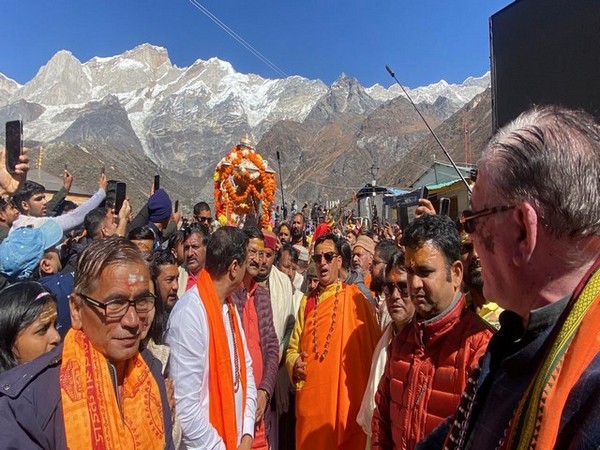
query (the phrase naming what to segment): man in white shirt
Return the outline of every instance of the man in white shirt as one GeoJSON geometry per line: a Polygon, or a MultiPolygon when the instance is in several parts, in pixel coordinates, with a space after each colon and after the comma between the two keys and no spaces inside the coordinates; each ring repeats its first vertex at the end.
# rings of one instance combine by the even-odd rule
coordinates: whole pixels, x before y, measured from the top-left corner
{"type": "Polygon", "coordinates": [[[188,449],[251,449],[254,432],[256,401],[256,390],[251,368],[252,363],[239,317],[231,302],[230,295],[241,283],[246,272],[248,239],[241,230],[231,227],[223,227],[213,233],[206,247],[206,266],[198,274],[197,285],[190,288],[176,304],[170,315],[167,342],[171,349],[170,374],[174,383],[177,415],[182,427],[184,443],[188,449]]]}

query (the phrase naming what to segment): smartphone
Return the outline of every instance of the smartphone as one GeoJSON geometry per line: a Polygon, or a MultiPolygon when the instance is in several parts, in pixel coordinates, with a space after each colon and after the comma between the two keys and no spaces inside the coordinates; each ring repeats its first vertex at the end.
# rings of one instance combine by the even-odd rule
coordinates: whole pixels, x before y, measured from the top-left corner
{"type": "Polygon", "coordinates": [[[64,165],[64,171],[67,172],[68,170],[68,166],[66,162],[64,165]]]}
{"type": "Polygon", "coordinates": [[[10,173],[14,173],[16,166],[19,162],[19,158],[23,151],[23,125],[21,120],[15,120],[13,121],[6,122],[6,139],[5,162],[6,168],[10,173]]]}
{"type": "Polygon", "coordinates": [[[175,203],[174,208],[174,212],[178,212],[179,206],[179,200],[176,200],[175,203]]]}
{"type": "Polygon", "coordinates": [[[160,190],[160,175],[155,175],[154,178],[154,189],[155,193],[159,188],[160,190]]]}
{"type": "Polygon", "coordinates": [[[122,182],[118,182],[116,185],[115,207],[115,212],[118,214],[121,208],[126,197],[126,183],[122,182]]]}
{"type": "Polygon", "coordinates": [[[428,188],[425,186],[423,186],[420,191],[420,199],[427,199],[428,197],[428,188]]]}
{"type": "Polygon", "coordinates": [[[450,199],[445,197],[441,197],[443,198],[440,198],[440,214],[442,215],[449,216],[450,214],[450,199]]]}
{"type": "Polygon", "coordinates": [[[104,165],[101,169],[101,174],[104,175],[105,175],[105,169],[104,165]]]}

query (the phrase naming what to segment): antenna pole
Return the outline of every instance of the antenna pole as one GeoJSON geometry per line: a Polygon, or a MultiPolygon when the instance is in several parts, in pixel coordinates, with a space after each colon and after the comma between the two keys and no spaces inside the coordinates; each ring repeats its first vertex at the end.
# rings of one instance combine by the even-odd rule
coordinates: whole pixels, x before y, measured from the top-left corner
{"type": "Polygon", "coordinates": [[[472,189],[456,165],[454,161],[438,137],[419,110],[405,89],[396,77],[395,74],[388,64],[385,67],[387,71],[400,87],[416,111],[427,127],[430,132],[433,136],[437,143],[443,151],[446,156],[449,160],[462,181],[466,187],[469,193],[471,193],[472,189]]]}

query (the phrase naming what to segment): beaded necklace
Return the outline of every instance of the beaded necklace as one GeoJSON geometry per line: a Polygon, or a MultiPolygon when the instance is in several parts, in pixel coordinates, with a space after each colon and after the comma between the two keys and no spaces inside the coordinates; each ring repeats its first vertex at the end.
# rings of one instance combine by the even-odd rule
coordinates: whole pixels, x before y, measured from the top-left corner
{"type": "Polygon", "coordinates": [[[234,365],[235,369],[234,380],[234,391],[237,393],[239,389],[240,385],[241,374],[240,369],[240,364],[235,331],[234,322],[233,311],[233,307],[230,302],[228,305],[228,313],[231,332],[233,340],[234,356],[234,365]]]}
{"type": "Polygon", "coordinates": [[[313,340],[313,344],[315,357],[321,362],[324,360],[328,353],[328,350],[335,325],[336,321],[338,302],[339,304],[339,296],[340,286],[339,281],[336,288],[334,303],[331,319],[331,323],[325,342],[323,351],[321,354],[318,350],[317,332],[318,312],[318,306],[319,302],[317,297],[314,309],[313,340]]]}

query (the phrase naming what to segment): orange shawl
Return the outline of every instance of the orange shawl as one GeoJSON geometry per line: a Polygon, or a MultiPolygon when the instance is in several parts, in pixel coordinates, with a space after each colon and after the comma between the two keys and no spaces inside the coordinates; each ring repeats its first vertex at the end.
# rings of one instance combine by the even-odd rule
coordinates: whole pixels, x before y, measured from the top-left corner
{"type": "Polygon", "coordinates": [[[300,350],[308,353],[307,364],[307,379],[297,391],[296,398],[296,443],[298,449],[315,449],[364,450],[366,443],[366,436],[356,419],[367,384],[373,352],[381,333],[371,306],[355,285],[342,285],[339,295],[327,356],[320,361],[316,358],[313,334],[315,330],[315,315],[317,319],[317,352],[322,353],[332,323],[335,300],[335,290],[327,290],[319,300],[317,310],[306,308],[305,324],[300,341],[300,350]]]}
{"type": "MultiPolygon", "coordinates": [[[[210,422],[224,441],[227,450],[236,450],[238,441],[236,419],[234,384],[231,358],[227,336],[222,314],[222,305],[214,286],[212,279],[204,268],[197,276],[197,285],[201,300],[205,308],[210,331],[209,340],[209,414],[210,422]]],[[[246,397],[246,363],[240,327],[235,315],[235,308],[228,299],[229,314],[233,317],[235,339],[238,353],[243,399],[243,405],[245,405],[246,397]]]]}
{"type": "Polygon", "coordinates": [[[165,449],[164,420],[160,392],[156,380],[139,352],[129,361],[121,389],[119,406],[106,358],[94,348],[87,337],[82,331],[71,329],[65,337],[60,374],[61,395],[67,446],[72,449],[116,450],[121,449],[134,450],[165,449]]]}
{"type": "Polygon", "coordinates": [[[585,286],[578,287],[565,312],[561,318],[562,323],[548,339],[551,344],[543,361],[520,402],[507,434],[507,439],[502,443],[501,448],[518,449],[545,449],[554,447],[557,439],[563,410],[572,389],[595,356],[600,352],[600,334],[597,329],[600,318],[600,261],[596,261],[592,269],[593,275],[585,281],[585,286]]]}

